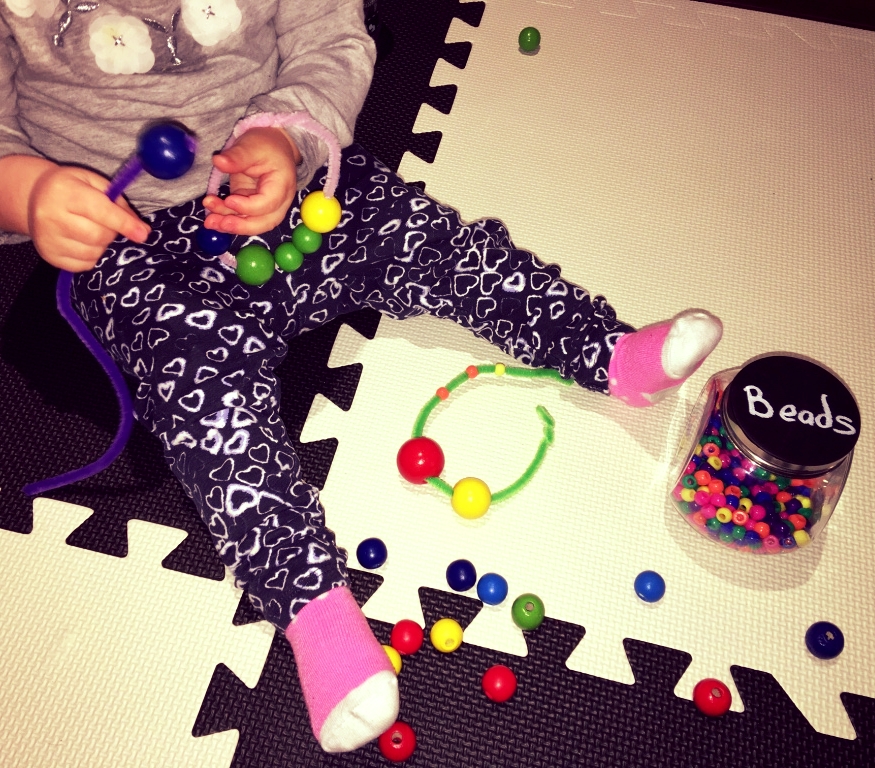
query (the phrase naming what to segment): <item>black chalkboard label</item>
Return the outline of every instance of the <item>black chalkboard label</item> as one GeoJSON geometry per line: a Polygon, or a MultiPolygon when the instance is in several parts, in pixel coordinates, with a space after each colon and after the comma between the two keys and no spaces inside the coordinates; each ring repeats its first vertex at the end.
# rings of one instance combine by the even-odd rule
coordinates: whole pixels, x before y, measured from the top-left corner
{"type": "Polygon", "coordinates": [[[860,432],[860,412],[853,395],[836,376],[815,362],[804,358],[785,355],[770,355],[751,361],[742,368],[728,386],[724,396],[723,409],[732,431],[738,433],[739,442],[754,448],[756,453],[769,464],[786,470],[797,468],[802,472],[824,471],[836,465],[853,450],[860,432]]]}

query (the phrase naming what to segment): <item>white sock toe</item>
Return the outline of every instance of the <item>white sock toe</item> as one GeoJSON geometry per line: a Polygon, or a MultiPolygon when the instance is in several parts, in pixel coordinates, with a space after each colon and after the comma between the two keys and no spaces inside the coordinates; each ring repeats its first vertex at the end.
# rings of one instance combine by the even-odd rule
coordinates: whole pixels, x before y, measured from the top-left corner
{"type": "Polygon", "coordinates": [[[392,726],[397,719],[399,708],[399,699],[397,677],[393,671],[382,671],[375,674],[353,690],[333,708],[324,722],[319,734],[319,742],[326,753],[337,753],[353,751],[376,738],[392,726]]]}
{"type": "Polygon", "coordinates": [[[689,376],[718,344],[722,336],[722,324],[719,319],[702,310],[688,310],[675,317],[664,343],[661,357],[663,369],[668,377],[675,379],[684,379],[689,376]]]}

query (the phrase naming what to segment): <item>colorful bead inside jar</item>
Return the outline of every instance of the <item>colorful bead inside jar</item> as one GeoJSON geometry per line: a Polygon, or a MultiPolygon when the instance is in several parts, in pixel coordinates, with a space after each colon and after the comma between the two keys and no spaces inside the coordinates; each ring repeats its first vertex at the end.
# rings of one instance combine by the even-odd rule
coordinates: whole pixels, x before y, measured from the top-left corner
{"type": "Polygon", "coordinates": [[[670,499],[688,521],[705,535],[732,548],[767,554],[792,551],[806,547],[825,527],[837,503],[847,477],[860,428],[860,412],[852,393],[838,377],[816,362],[800,356],[770,354],[753,359],[741,367],[719,372],[709,380],[692,414],[678,457],[670,499]]]}

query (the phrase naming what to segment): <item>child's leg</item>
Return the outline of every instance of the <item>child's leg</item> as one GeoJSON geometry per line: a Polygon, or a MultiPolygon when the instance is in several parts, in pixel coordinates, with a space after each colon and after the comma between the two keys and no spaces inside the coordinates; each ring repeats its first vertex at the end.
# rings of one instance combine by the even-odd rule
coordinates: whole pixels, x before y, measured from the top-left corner
{"type": "Polygon", "coordinates": [[[347,751],[371,740],[395,722],[398,708],[397,682],[391,665],[346,585],[345,552],[337,547],[315,489],[301,480],[299,462],[278,413],[273,370],[285,354],[285,343],[275,328],[283,323],[282,297],[268,289],[249,292],[232,274],[188,251],[187,242],[196,224],[185,206],[158,215],[150,247],[114,244],[94,271],[78,277],[74,284],[75,306],[119,363],[140,381],[135,400],[139,420],[161,439],[167,461],[196,504],[223,561],[263,615],[287,636],[293,647],[315,735],[328,751],[347,751]]]}
{"type": "Polygon", "coordinates": [[[515,248],[503,224],[493,219],[464,224],[454,210],[441,206],[415,188],[408,186],[359,146],[344,151],[338,195],[345,212],[340,226],[326,238],[327,245],[287,281],[298,296],[295,317],[288,322],[295,333],[311,328],[340,313],[368,305],[396,319],[424,313],[452,319],[526,364],[551,367],[587,388],[616,395],[631,405],[650,405],[683,382],[719,342],[722,327],[717,319],[702,311],[688,311],[669,321],[637,331],[619,321],[606,300],[562,279],[559,266],[544,264],[529,252],[515,248]]]}

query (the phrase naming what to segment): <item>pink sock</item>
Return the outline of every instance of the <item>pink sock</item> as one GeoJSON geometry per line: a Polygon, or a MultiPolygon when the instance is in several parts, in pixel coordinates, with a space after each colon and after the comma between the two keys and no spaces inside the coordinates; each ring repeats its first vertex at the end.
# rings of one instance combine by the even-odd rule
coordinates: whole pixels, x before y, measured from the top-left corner
{"type": "Polygon", "coordinates": [[[609,366],[609,390],[612,395],[635,407],[643,407],[653,405],[682,384],[697,369],[718,343],[722,335],[722,325],[717,318],[702,310],[686,310],[672,319],[646,327],[621,337],[616,344],[609,366]]]}
{"type": "Polygon", "coordinates": [[[293,650],[313,732],[326,753],[351,751],[376,738],[396,721],[398,713],[398,693],[397,680],[389,657],[376,639],[348,587],[336,587],[305,606],[286,630],[285,634],[293,650]]]}

